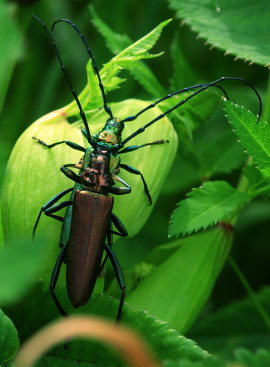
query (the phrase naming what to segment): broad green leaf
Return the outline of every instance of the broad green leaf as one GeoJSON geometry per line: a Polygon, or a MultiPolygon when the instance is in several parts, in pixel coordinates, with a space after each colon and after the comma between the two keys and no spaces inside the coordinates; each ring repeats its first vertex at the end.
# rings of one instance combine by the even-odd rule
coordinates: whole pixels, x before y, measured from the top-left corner
{"type": "Polygon", "coordinates": [[[268,40],[270,17],[270,4],[268,0],[264,0],[259,2],[255,0],[240,0],[236,2],[232,0],[221,0],[217,2],[216,0],[196,0],[191,2],[184,0],[169,0],[170,7],[175,10],[177,16],[183,20],[202,38],[206,39],[209,44],[221,49],[240,58],[260,64],[264,66],[269,65],[270,55],[270,48],[268,40]]]}
{"type": "Polygon", "coordinates": [[[34,241],[30,238],[19,238],[11,242],[7,243],[6,246],[1,248],[0,253],[0,304],[3,305],[9,304],[17,300],[23,296],[31,285],[33,285],[35,275],[38,274],[46,256],[46,241],[34,241]]]}
{"type": "Polygon", "coordinates": [[[169,233],[170,236],[177,236],[204,229],[222,220],[226,217],[232,214],[250,200],[250,196],[248,194],[238,191],[224,181],[205,182],[201,187],[193,189],[188,195],[188,198],[179,202],[177,208],[173,213],[170,220],[169,233]]]}
{"type": "Polygon", "coordinates": [[[0,112],[2,107],[10,80],[14,67],[16,63],[21,56],[22,52],[22,37],[12,15],[12,5],[6,2],[2,1],[0,3],[0,17],[1,29],[0,36],[1,52],[3,56],[0,61],[0,83],[1,87],[0,92],[0,112]]]}
{"type": "MultiPolygon", "coordinates": [[[[71,149],[63,144],[50,150],[35,142],[31,137],[36,136],[49,143],[64,140],[71,140],[78,144],[85,145],[81,131],[82,124],[70,124],[63,118],[63,114],[56,111],[49,114],[38,120],[25,131],[16,144],[9,162],[4,184],[4,192],[2,205],[5,235],[11,237],[31,234],[37,215],[41,207],[57,194],[68,188],[74,186],[72,182],[62,174],[59,168],[67,162],[78,162],[81,157],[81,152],[71,149]]],[[[151,190],[152,197],[155,202],[172,163],[177,149],[177,137],[173,128],[168,119],[164,118],[155,124],[149,127],[144,134],[134,138],[132,144],[143,144],[162,139],[170,140],[170,143],[144,147],[133,154],[123,154],[122,162],[135,167],[142,172],[151,190]]],[[[132,193],[128,195],[121,195],[115,200],[114,211],[124,223],[131,237],[141,228],[153,209],[148,203],[141,178],[123,170],[120,174],[122,178],[132,186],[132,193]]],[[[48,243],[48,252],[51,258],[46,267],[51,269],[59,252],[58,244],[61,223],[43,215],[40,222],[39,233],[44,232],[50,236],[48,243]]],[[[116,117],[122,118],[134,114],[148,106],[147,102],[133,99],[110,105],[116,117]]],[[[135,121],[126,124],[123,134],[123,140],[146,122],[158,116],[163,112],[156,107],[153,111],[147,111],[135,121]]],[[[92,116],[91,123],[91,131],[94,135],[99,131],[108,117],[103,109],[92,116]]]]}
{"type": "Polygon", "coordinates": [[[268,123],[264,121],[260,121],[256,123],[257,119],[252,113],[244,108],[234,104],[226,100],[225,105],[225,111],[227,115],[228,120],[233,127],[234,131],[238,137],[240,142],[243,146],[245,150],[253,159],[258,168],[265,178],[270,178],[270,127],[268,123]]]}
{"type": "Polygon", "coordinates": [[[127,298],[127,301],[129,305],[138,309],[146,310],[159,318],[169,322],[173,328],[177,329],[181,333],[185,333],[190,327],[195,320],[205,304],[211,292],[230,249],[233,237],[233,232],[222,227],[206,232],[194,235],[179,241],[179,248],[164,262],[151,272],[127,298]]]}
{"type": "Polygon", "coordinates": [[[17,331],[14,325],[10,319],[5,315],[1,309],[0,310],[0,331],[1,329],[0,336],[0,363],[3,363],[11,359],[15,354],[19,346],[19,340],[17,331]]]}

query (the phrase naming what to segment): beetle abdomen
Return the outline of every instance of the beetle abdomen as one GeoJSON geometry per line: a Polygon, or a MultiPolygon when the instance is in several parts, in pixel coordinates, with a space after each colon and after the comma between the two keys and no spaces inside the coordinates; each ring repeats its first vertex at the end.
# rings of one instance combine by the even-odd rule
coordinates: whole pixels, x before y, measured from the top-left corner
{"type": "Polygon", "coordinates": [[[103,253],[106,236],[109,226],[109,222],[113,204],[113,197],[86,191],[82,191],[78,190],[75,194],[73,208],[73,217],[69,241],[67,246],[66,259],[67,268],[66,273],[68,295],[74,307],[82,306],[87,303],[92,293],[98,275],[103,253]]]}

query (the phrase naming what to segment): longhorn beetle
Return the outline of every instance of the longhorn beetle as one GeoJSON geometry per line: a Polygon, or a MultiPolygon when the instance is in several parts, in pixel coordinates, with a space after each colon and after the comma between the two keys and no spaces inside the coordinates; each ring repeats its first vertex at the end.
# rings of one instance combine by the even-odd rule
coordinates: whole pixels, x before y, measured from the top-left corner
{"type": "Polygon", "coordinates": [[[67,189],[57,195],[41,208],[33,230],[34,236],[42,213],[63,222],[60,240],[60,252],[53,271],[50,284],[50,290],[54,301],[59,311],[63,316],[68,315],[54,293],[62,264],[66,263],[66,277],[68,296],[74,307],[78,307],[87,303],[93,291],[97,278],[108,257],[113,266],[117,280],[122,292],[116,320],[120,320],[125,297],[125,284],[123,274],[119,263],[112,249],[113,239],[113,234],[125,237],[128,233],[119,218],[112,213],[114,198],[108,194],[123,195],[131,192],[130,185],[118,176],[121,169],[140,176],[147,197],[150,205],[152,204],[151,196],[146,182],[142,173],[134,167],[121,163],[119,155],[134,151],[148,145],[155,145],[167,143],[163,139],[140,145],[126,146],[126,144],[136,136],[144,132],[147,128],[197,95],[210,87],[216,87],[222,90],[226,98],[228,98],[226,91],[218,84],[225,80],[238,80],[248,85],[255,93],[259,100],[259,119],[261,114],[261,99],[256,89],[247,80],[237,77],[222,77],[210,83],[193,85],[165,96],[133,115],[120,120],[114,116],[107,102],[105,91],[94,56],[88,43],[78,27],[68,19],[59,19],[52,24],[52,31],[57,23],[66,22],[78,33],[85,46],[92,63],[93,68],[99,82],[99,86],[103,100],[103,108],[109,116],[102,130],[96,135],[91,135],[89,125],[77,94],[71,82],[51,33],[43,20],[38,17],[34,16],[42,25],[60,64],[65,79],[77,104],[84,127],[82,131],[90,146],[86,148],[68,140],[47,144],[39,138],[33,137],[40,144],[50,149],[60,144],[66,144],[71,148],[83,152],[83,157],[78,164],[66,164],[61,167],[61,171],[70,179],[75,182],[75,187],[67,189]],[[154,107],[160,102],[193,89],[197,90],[171,108],[150,121],[123,140],[121,138],[125,123],[135,120],[146,111],[154,107]],[[67,208],[64,218],[54,214],[63,208],[67,208]],[[68,193],[72,193],[69,201],[57,202],[68,193]],[[69,168],[79,169],[79,175],[69,168]],[[115,186],[116,182],[120,183],[124,186],[115,186]],[[102,263],[104,249],[106,254],[102,263]]]}

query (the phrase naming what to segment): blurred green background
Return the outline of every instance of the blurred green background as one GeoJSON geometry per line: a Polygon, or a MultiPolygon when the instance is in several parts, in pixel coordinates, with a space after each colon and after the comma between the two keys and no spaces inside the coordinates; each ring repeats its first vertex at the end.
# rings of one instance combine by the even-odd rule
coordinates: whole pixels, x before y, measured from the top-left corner
{"type": "MultiPolygon", "coordinates": [[[[50,24],[58,18],[68,18],[73,20],[86,35],[91,45],[98,65],[100,66],[111,58],[111,54],[106,47],[104,41],[92,24],[88,7],[90,3],[102,19],[116,32],[128,35],[134,41],[153,29],[160,22],[169,18],[175,19],[165,28],[154,52],[165,51],[164,55],[156,59],[149,60],[148,64],[157,76],[168,93],[192,84],[212,81],[221,76],[241,76],[252,82],[264,97],[268,76],[268,69],[255,65],[250,65],[242,61],[235,61],[233,56],[224,56],[224,52],[216,49],[211,50],[185,25],[180,26],[180,22],[166,0],[130,1],[118,0],[111,2],[104,0],[84,1],[80,0],[12,1],[1,0],[1,25],[0,46],[1,52],[0,69],[1,97],[0,144],[0,176],[2,180],[6,163],[13,146],[19,136],[33,121],[50,111],[59,108],[72,100],[55,57],[48,43],[42,28],[32,16],[33,12],[50,24]],[[178,62],[183,68],[180,82],[178,77],[178,85],[174,85],[171,46],[176,34],[179,51],[184,58],[178,62]]],[[[265,201],[256,201],[243,213],[236,231],[236,244],[233,249],[233,255],[241,269],[256,291],[270,281],[269,261],[270,207],[265,201]]],[[[117,243],[115,250],[125,268],[141,261],[150,249],[159,244],[167,242],[167,230],[169,217],[175,206],[175,202],[180,200],[195,182],[187,174],[187,170],[180,158],[180,150],[174,168],[176,172],[173,183],[169,176],[151,217],[142,232],[134,238],[122,240],[117,243]]],[[[86,82],[85,66],[87,61],[87,55],[75,32],[63,25],[58,27],[56,36],[61,53],[77,90],[80,91],[86,82]]],[[[230,266],[225,266],[208,306],[216,309],[244,296],[245,291],[230,266]]],[[[109,101],[120,101],[129,98],[151,99],[149,95],[126,73],[127,82],[118,90],[110,94],[109,101]]],[[[231,99],[256,111],[257,102],[249,91],[236,84],[228,87],[231,99]]],[[[238,178],[237,172],[224,177],[234,183],[238,178]]],[[[222,126],[227,126],[220,110],[217,114],[222,126]]],[[[195,134],[195,139],[203,133],[203,129],[195,134]]],[[[180,146],[184,144],[180,135],[180,146]]],[[[209,130],[216,128],[210,125],[209,130]]]]}

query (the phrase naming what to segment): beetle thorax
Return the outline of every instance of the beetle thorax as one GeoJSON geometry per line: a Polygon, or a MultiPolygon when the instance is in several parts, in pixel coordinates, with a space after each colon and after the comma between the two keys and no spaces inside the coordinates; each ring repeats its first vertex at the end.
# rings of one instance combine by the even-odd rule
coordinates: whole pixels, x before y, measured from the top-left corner
{"type": "Polygon", "coordinates": [[[106,194],[109,190],[114,184],[110,170],[110,154],[106,151],[102,151],[98,150],[97,152],[92,152],[89,167],[85,168],[81,176],[84,187],[94,192],[106,194]]]}
{"type": "Polygon", "coordinates": [[[115,118],[111,119],[111,118],[107,120],[105,125],[103,129],[96,135],[96,140],[99,142],[104,142],[104,143],[109,145],[110,146],[118,144],[122,143],[121,142],[121,138],[122,132],[124,128],[124,125],[120,119],[115,118]]]}

